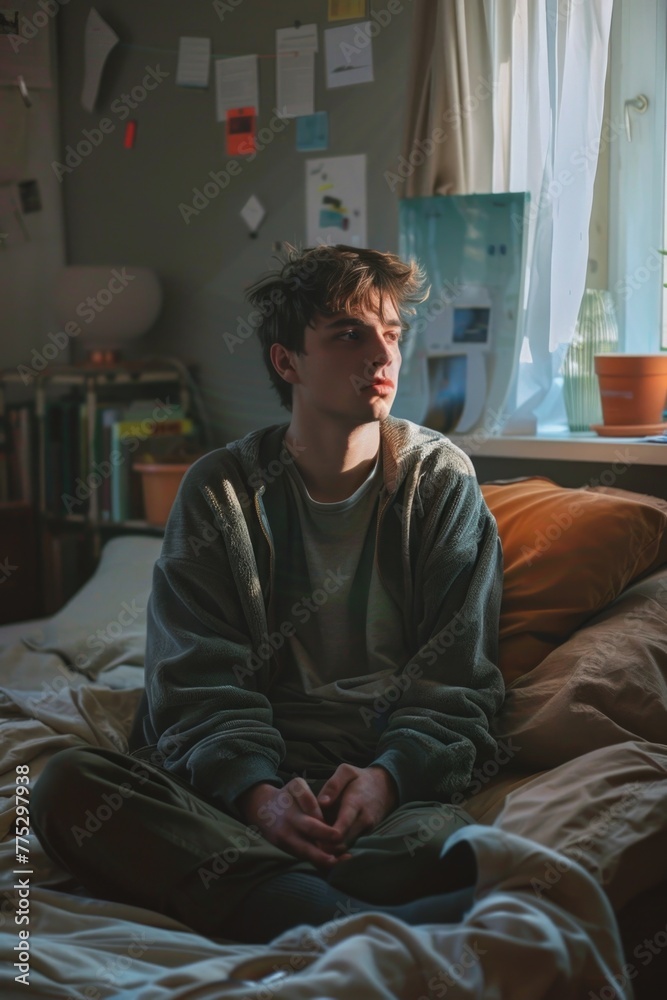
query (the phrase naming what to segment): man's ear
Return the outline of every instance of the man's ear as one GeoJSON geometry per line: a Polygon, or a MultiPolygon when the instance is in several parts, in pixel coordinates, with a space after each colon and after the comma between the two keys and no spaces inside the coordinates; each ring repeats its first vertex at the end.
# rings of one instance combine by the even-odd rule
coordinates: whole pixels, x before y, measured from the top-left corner
{"type": "Polygon", "coordinates": [[[293,365],[293,361],[294,353],[279,343],[273,343],[270,348],[270,357],[275,369],[284,380],[292,384],[296,384],[299,380],[298,375],[293,365]]]}

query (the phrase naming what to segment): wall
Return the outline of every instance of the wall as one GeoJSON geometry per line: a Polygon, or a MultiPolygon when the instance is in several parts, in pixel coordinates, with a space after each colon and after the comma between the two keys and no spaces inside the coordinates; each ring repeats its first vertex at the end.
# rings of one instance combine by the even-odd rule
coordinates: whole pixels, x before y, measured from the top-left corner
{"type": "MultiPolygon", "coordinates": [[[[274,241],[305,243],[305,161],[312,155],[368,155],[368,244],[380,250],[397,251],[397,201],[382,177],[398,157],[402,130],[403,96],[408,65],[411,7],[409,0],[373,40],[375,82],[327,91],[324,79],[323,29],[327,27],[327,0],[243,0],[220,17],[210,0],[109,0],[96,7],[123,40],[109,57],[97,106],[91,115],[79,103],[83,68],[83,34],[89,3],[71,0],[59,14],[62,151],[107,117],[115,126],[79,165],[63,176],[69,263],[154,265],[164,281],[166,302],[163,314],[141,348],[193,359],[200,365],[200,381],[219,444],[257,427],[290,419],[271,388],[254,338],[229,352],[221,335],[235,331],[239,320],[249,312],[242,295],[245,287],[271,265],[274,241]],[[214,92],[175,87],[176,51],[179,35],[210,36],[214,55],[260,54],[260,129],[269,125],[275,103],[275,28],[291,26],[295,20],[318,23],[320,52],[316,57],[315,109],[329,112],[330,148],[326,154],[295,152],[295,123],[291,121],[197,217],[184,221],[178,204],[192,204],[193,189],[202,186],[227,163],[222,125],[215,121],[214,92]],[[149,66],[170,74],[131,114],[139,121],[136,149],[127,152],[122,143],[124,124],[112,109],[114,102],[140,84],[149,66]],[[252,193],[258,197],[268,212],[257,238],[252,240],[238,212],[252,193]]],[[[385,4],[371,0],[371,11],[385,10],[385,4]]]]}
{"type": "MultiPolygon", "coordinates": [[[[50,165],[58,149],[58,113],[57,70],[54,63],[53,26],[51,22],[40,30],[51,38],[40,37],[39,56],[35,56],[36,63],[50,60],[53,88],[40,90],[30,85],[31,108],[25,107],[16,85],[0,87],[0,116],[12,131],[10,143],[20,134],[15,181],[37,180],[43,209],[22,217],[29,240],[0,244],[0,369],[31,363],[32,347],[38,349],[49,343],[47,333],[57,331],[49,296],[44,290],[51,288],[64,258],[64,245],[61,192],[50,165]]],[[[30,57],[36,50],[36,39],[28,41],[30,57]]],[[[4,163],[4,151],[0,148],[0,163],[4,163]]]]}

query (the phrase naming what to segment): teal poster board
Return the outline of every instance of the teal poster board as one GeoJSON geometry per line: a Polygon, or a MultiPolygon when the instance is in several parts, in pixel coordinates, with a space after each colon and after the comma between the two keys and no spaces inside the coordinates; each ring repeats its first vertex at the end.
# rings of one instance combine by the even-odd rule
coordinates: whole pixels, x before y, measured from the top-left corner
{"type": "Polygon", "coordinates": [[[511,193],[420,197],[399,200],[399,254],[405,259],[415,259],[425,268],[431,288],[429,298],[419,307],[404,345],[402,373],[393,413],[444,432],[464,433],[477,426],[495,427],[506,407],[514,370],[517,365],[523,334],[521,321],[525,288],[525,240],[528,193],[511,193]]]}

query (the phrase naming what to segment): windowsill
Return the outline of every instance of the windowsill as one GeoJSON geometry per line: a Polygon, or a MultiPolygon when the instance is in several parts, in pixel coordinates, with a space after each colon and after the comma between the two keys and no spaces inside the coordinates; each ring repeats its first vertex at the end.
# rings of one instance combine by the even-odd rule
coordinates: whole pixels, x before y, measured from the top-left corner
{"type": "Polygon", "coordinates": [[[470,456],[536,459],[574,462],[578,461],[607,463],[617,461],[629,465],[667,465],[667,443],[653,443],[643,441],[639,438],[622,437],[606,438],[592,432],[541,434],[543,435],[491,436],[473,431],[465,435],[449,434],[450,440],[470,456]]]}

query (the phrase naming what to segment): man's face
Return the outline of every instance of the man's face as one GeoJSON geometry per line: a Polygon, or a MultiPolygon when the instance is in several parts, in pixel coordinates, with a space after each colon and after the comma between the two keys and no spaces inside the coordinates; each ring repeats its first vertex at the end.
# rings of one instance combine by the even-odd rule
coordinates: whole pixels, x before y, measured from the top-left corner
{"type": "Polygon", "coordinates": [[[316,313],[311,326],[306,327],[304,341],[305,355],[292,355],[292,362],[299,379],[293,386],[293,412],[307,413],[315,420],[317,414],[340,417],[353,425],[383,419],[388,416],[396,394],[401,363],[400,342],[402,327],[397,311],[390,301],[384,302],[384,321],[380,319],[376,304],[365,310],[353,310],[328,316],[316,313]]]}

